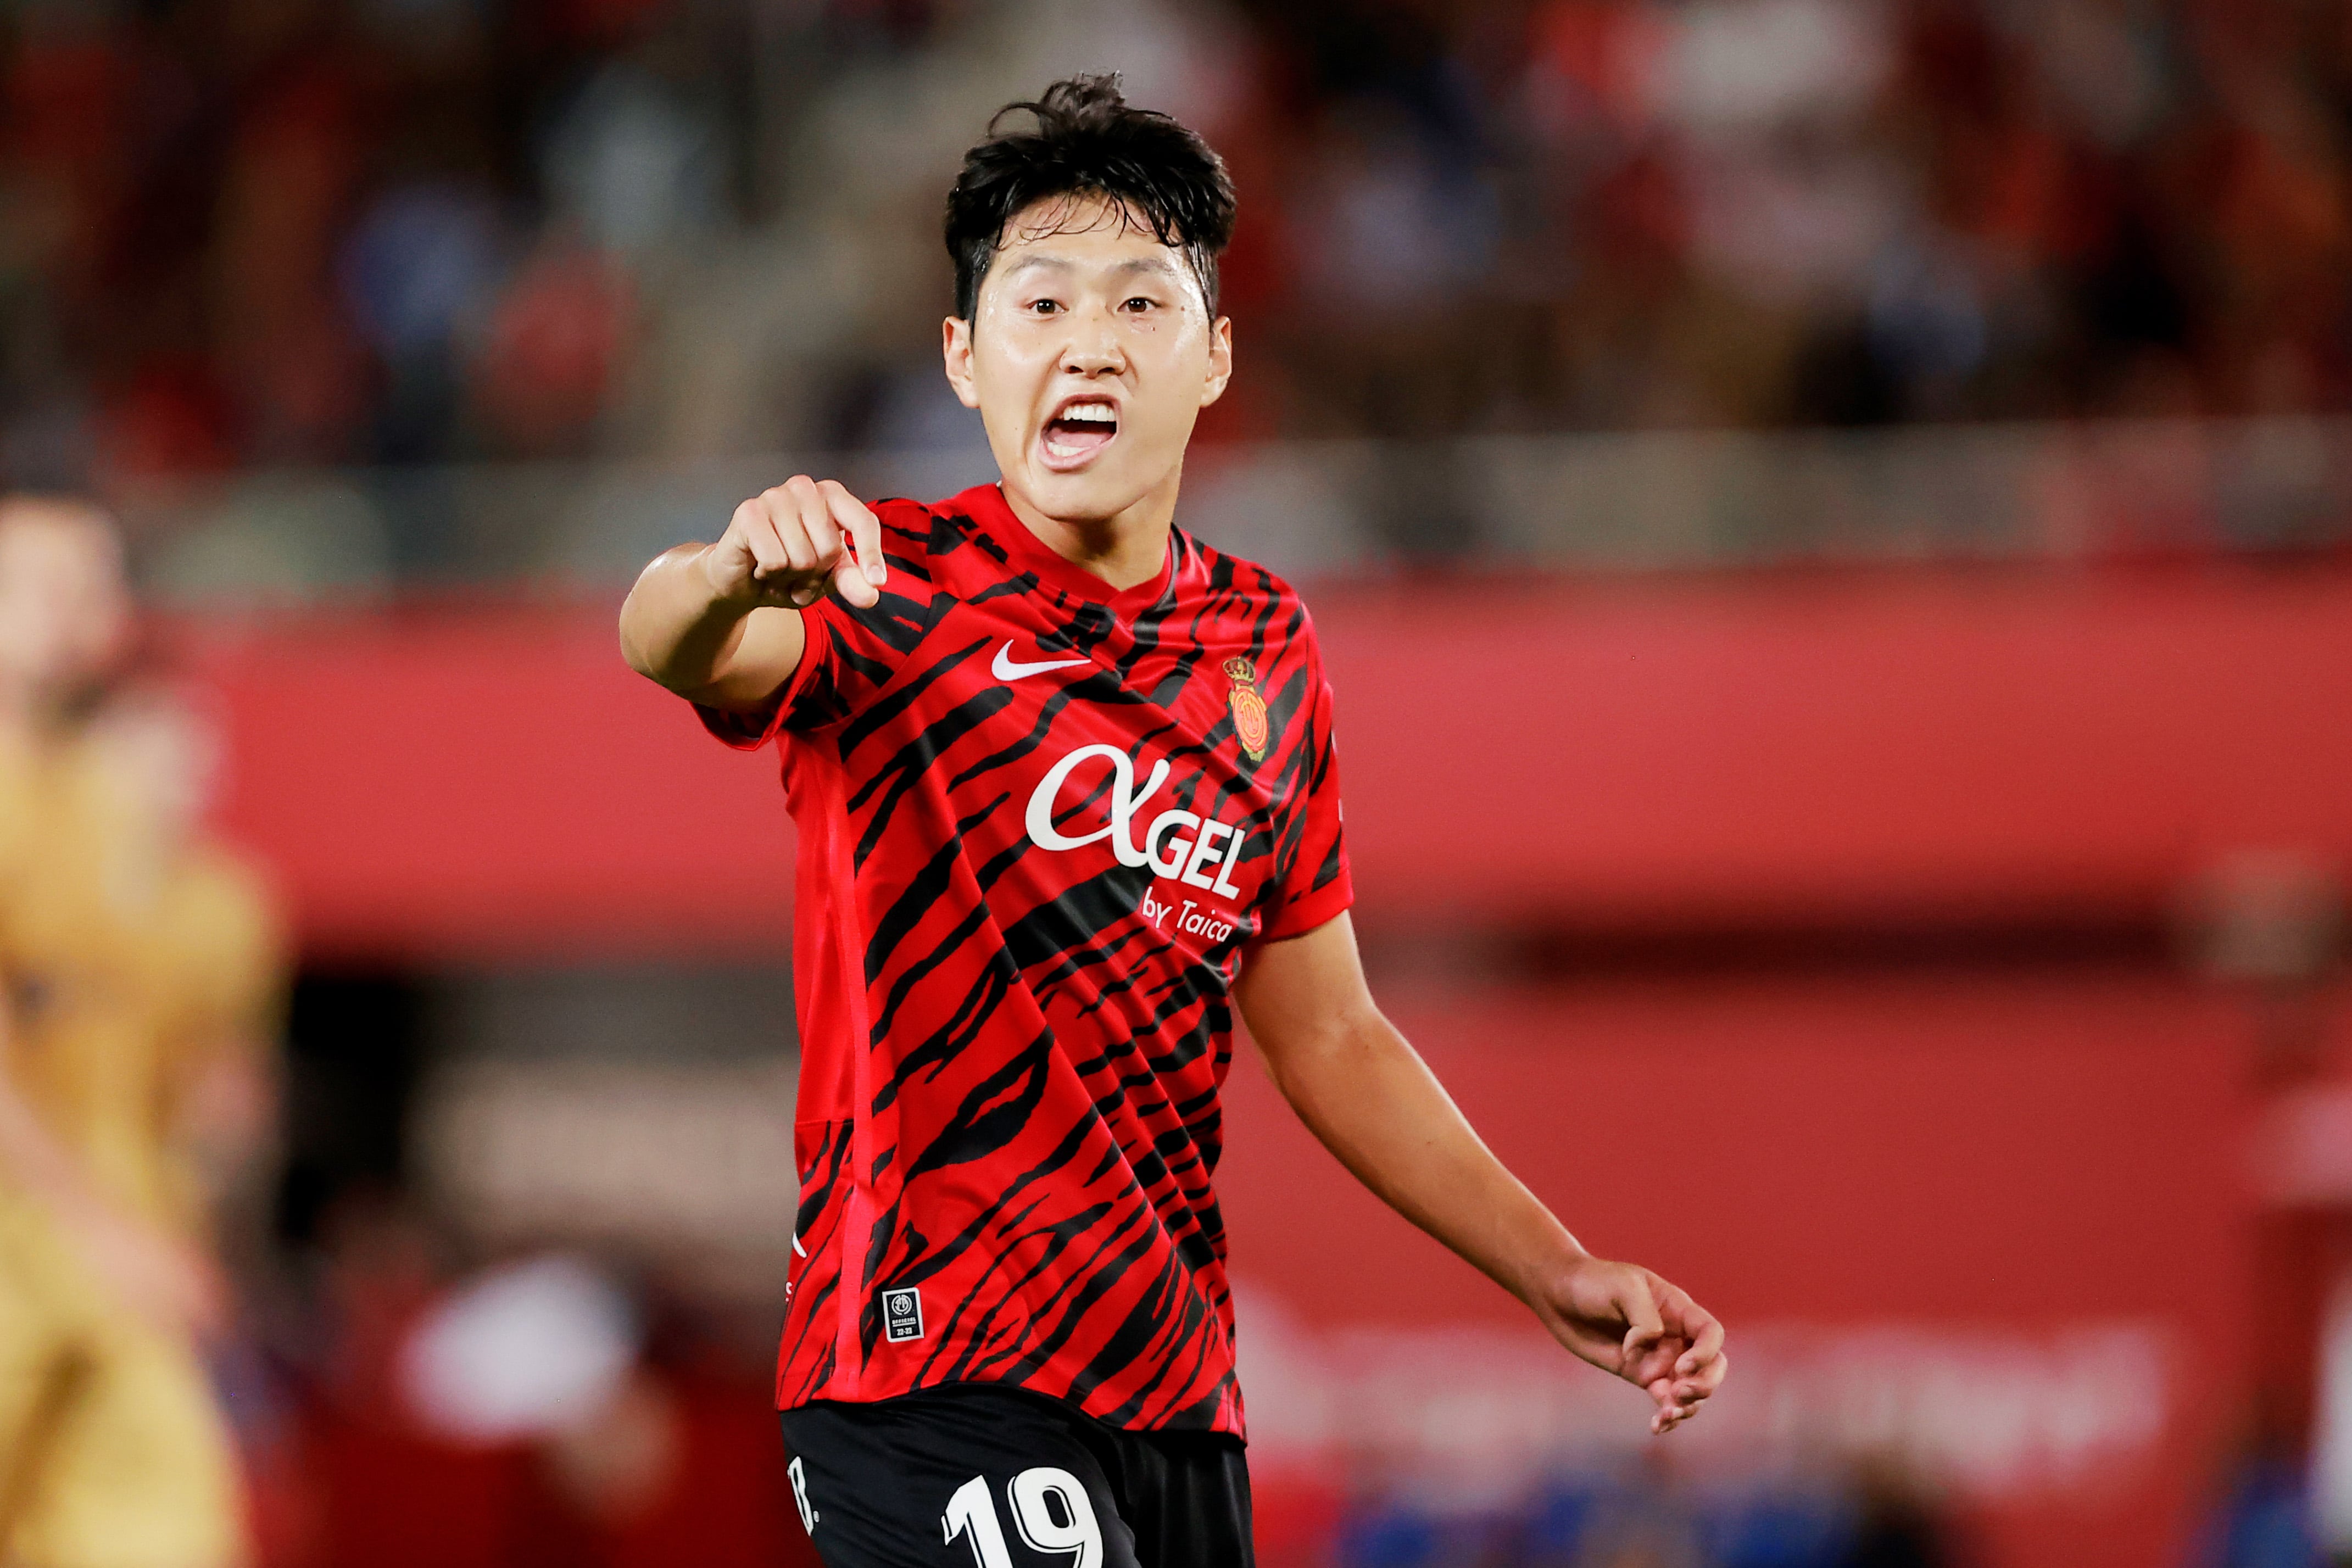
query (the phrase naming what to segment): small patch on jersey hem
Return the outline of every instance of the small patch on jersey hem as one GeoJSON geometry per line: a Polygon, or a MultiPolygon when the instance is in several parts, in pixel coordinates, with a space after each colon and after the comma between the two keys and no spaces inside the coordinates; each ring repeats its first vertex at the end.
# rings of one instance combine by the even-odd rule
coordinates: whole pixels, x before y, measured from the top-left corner
{"type": "Polygon", "coordinates": [[[886,1290],[881,1296],[886,1339],[892,1343],[921,1340],[924,1333],[919,1291],[910,1288],[886,1290]]]}

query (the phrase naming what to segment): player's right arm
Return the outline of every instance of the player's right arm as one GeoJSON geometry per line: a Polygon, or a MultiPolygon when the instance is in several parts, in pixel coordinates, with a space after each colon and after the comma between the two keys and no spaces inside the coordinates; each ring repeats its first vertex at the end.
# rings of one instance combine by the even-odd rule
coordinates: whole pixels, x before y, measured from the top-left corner
{"type": "Polygon", "coordinates": [[[887,574],[877,517],[836,482],[798,476],[739,506],[718,542],[674,547],[646,566],[623,606],[619,631],[623,653],[633,669],[691,701],[722,710],[752,710],[771,702],[797,670],[806,642],[802,612],[830,591],[859,609],[876,605],[887,574]]]}

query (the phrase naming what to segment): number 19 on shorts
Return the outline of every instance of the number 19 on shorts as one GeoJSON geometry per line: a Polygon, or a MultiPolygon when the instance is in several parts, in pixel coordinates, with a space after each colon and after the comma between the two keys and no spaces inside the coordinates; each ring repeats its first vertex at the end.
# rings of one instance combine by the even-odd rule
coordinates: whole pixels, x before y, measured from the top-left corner
{"type": "MultiPolygon", "coordinates": [[[[1056,1467],[1037,1467],[1022,1471],[1006,1488],[1012,1518],[1022,1540],[1035,1552],[1070,1554],[1071,1568],[1100,1568],[1103,1559],[1102,1535],[1087,1493],[1075,1476],[1056,1467]]],[[[950,1544],[961,1536],[970,1544],[978,1568],[1014,1568],[986,1478],[975,1476],[953,1493],[942,1519],[945,1541],[950,1544]]]]}

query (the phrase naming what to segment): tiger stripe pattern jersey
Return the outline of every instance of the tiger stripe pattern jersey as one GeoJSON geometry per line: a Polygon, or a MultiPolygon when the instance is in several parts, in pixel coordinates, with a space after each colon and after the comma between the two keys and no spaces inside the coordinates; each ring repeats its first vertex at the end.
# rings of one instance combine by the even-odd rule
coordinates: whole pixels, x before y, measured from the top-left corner
{"type": "Polygon", "coordinates": [[[1307,611],[1279,578],[1174,530],[1160,580],[1120,592],[1044,547],[988,485],[929,507],[893,500],[877,506],[888,572],[878,606],[862,612],[830,597],[806,612],[807,651],[771,713],[700,712],[719,737],[746,748],[780,739],[786,800],[798,832],[793,948],[802,1065],[794,1142],[801,1186],[777,1396],[787,1410],[817,1399],[867,1401],[947,1383],[998,1383],[1058,1397],[1117,1427],[1244,1431],[1223,1232],[1212,1182],[1221,1151],[1220,1091],[1232,1059],[1233,983],[1253,943],[1308,932],[1349,905],[1328,688],[1307,611]]]}

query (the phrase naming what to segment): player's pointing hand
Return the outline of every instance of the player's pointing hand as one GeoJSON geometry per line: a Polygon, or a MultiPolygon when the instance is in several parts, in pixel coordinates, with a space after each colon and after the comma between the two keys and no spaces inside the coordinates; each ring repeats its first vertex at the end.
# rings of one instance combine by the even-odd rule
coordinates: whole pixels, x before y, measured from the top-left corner
{"type": "Polygon", "coordinates": [[[1586,1257],[1577,1260],[1549,1284],[1535,1305],[1557,1339],[1579,1356],[1644,1389],[1657,1405],[1651,1420],[1652,1432],[1662,1435],[1691,1417],[1721,1384],[1727,1370],[1722,1325],[1685,1292],[1645,1268],[1586,1257]]]}
{"type": "Polygon", "coordinates": [[[723,537],[704,554],[704,569],[719,599],[738,603],[808,608],[830,591],[853,606],[873,607],[887,576],[877,517],[835,480],[814,480],[803,474],[744,502],[736,510],[723,537]]]}

